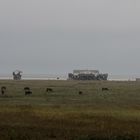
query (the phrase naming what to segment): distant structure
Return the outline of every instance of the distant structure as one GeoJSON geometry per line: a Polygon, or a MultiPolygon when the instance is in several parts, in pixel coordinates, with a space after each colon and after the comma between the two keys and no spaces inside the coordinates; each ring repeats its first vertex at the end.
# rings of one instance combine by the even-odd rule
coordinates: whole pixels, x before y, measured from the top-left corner
{"type": "Polygon", "coordinates": [[[136,78],[136,81],[140,82],[140,78],[136,78]]]}
{"type": "Polygon", "coordinates": [[[68,75],[68,79],[71,80],[107,80],[108,76],[108,74],[102,74],[98,72],[100,71],[96,70],[73,70],[73,73],[69,73],[68,75]]]}
{"type": "Polygon", "coordinates": [[[22,74],[21,76],[22,71],[17,70],[13,72],[13,80],[21,80],[22,74]]]}

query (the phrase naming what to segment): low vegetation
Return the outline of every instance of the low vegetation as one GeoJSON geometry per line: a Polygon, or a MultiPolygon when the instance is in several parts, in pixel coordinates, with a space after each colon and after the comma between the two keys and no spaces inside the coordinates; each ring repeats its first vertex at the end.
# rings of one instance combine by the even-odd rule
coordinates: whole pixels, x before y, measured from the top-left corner
{"type": "Polygon", "coordinates": [[[5,86],[6,88],[4,95],[0,94],[0,139],[9,140],[44,140],[88,140],[140,140],[140,82],[123,82],[101,81],[42,81],[28,81],[20,80],[22,81],[2,80],[0,82],[0,87],[5,86]],[[24,87],[30,87],[32,94],[25,95],[24,87]],[[53,90],[49,92],[46,92],[47,87],[53,90]],[[109,90],[102,90],[102,88],[106,88],[109,90]],[[83,94],[79,94],[80,91],[83,94]]]}

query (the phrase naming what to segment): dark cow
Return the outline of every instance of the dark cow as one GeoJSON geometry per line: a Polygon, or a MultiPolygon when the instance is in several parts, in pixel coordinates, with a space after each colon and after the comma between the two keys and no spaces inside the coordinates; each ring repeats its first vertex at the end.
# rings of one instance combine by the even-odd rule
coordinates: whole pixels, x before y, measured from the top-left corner
{"type": "Polygon", "coordinates": [[[27,91],[26,90],[25,95],[29,95],[32,94],[32,91],[27,91]]]}
{"type": "Polygon", "coordinates": [[[53,92],[53,89],[52,88],[48,88],[47,87],[46,92],[53,92]]]}
{"type": "Polygon", "coordinates": [[[6,88],[7,87],[3,86],[1,88],[1,94],[4,95],[6,90],[6,88]]]}
{"type": "Polygon", "coordinates": [[[25,87],[24,89],[25,93],[25,95],[29,95],[33,93],[32,92],[29,87],[25,87]]]}
{"type": "Polygon", "coordinates": [[[81,91],[79,91],[79,95],[82,95],[84,93],[81,91]]]}
{"type": "Polygon", "coordinates": [[[106,88],[102,88],[102,91],[108,91],[110,89],[106,88]]]}
{"type": "Polygon", "coordinates": [[[29,87],[25,87],[24,90],[30,90],[30,88],[29,87]]]}

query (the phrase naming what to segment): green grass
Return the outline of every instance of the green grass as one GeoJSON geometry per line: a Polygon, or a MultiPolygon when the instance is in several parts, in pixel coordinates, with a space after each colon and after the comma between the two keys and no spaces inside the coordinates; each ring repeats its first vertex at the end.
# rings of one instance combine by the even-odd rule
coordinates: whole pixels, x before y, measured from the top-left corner
{"type": "Polygon", "coordinates": [[[24,81],[0,80],[0,86],[6,86],[7,88],[5,95],[0,95],[0,139],[9,140],[17,140],[21,139],[26,140],[41,140],[45,139],[72,140],[113,140],[140,140],[140,82],[123,82],[101,81],[34,81],[24,81]],[[32,90],[33,94],[25,97],[23,88],[28,85],[32,90]],[[54,92],[50,93],[46,93],[45,91],[47,87],[53,88],[54,92]],[[101,91],[102,87],[108,87],[110,91],[101,91]],[[82,91],[84,93],[82,95],[78,95],[78,91],[82,91]]]}

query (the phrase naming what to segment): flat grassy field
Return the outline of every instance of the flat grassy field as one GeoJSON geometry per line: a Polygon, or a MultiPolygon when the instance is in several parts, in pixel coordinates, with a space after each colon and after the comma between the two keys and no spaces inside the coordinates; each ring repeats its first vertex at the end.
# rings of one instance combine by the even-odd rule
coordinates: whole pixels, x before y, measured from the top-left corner
{"type": "Polygon", "coordinates": [[[0,140],[140,140],[140,82],[124,82],[102,81],[53,81],[23,80],[19,81],[7,80],[0,80],[0,87],[4,86],[8,87],[4,95],[0,95],[0,140]],[[32,91],[32,95],[25,95],[23,88],[27,86],[30,87],[32,91]],[[52,88],[54,92],[46,92],[46,88],[52,88]],[[102,87],[108,88],[108,91],[102,91],[102,87]],[[79,95],[79,91],[83,91],[81,95],[79,95]]]}

